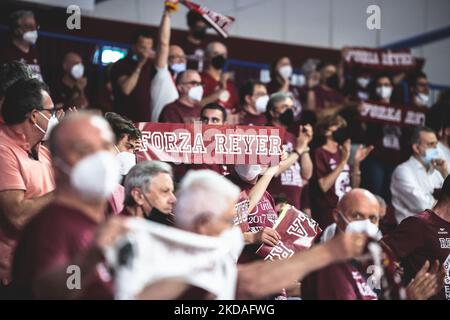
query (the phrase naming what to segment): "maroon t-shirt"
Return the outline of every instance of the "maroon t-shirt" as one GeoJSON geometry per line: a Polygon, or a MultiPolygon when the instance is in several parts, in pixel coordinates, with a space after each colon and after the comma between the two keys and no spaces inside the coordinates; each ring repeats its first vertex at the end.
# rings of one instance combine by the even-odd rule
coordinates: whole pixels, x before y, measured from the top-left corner
{"type": "Polygon", "coordinates": [[[377,300],[378,298],[376,294],[367,283],[367,281],[354,263],[350,262],[345,262],[347,263],[334,264],[309,275],[302,282],[302,298],[306,300],[377,300]]]}
{"type": "Polygon", "coordinates": [[[248,112],[244,110],[242,110],[240,114],[240,125],[255,126],[265,126],[267,123],[267,119],[265,115],[266,114],[255,115],[248,112]]]}
{"type": "Polygon", "coordinates": [[[134,122],[151,122],[151,108],[150,104],[151,100],[151,83],[152,79],[156,73],[156,70],[151,60],[148,60],[146,64],[142,67],[137,84],[133,91],[128,96],[123,93],[118,83],[118,79],[123,76],[130,76],[136,69],[138,62],[134,61],[131,55],[129,55],[114,64],[111,70],[111,80],[114,96],[114,111],[119,114],[128,118],[134,122]]]}
{"type": "Polygon", "coordinates": [[[38,54],[36,48],[32,46],[28,52],[24,52],[17,47],[11,42],[6,46],[1,48],[0,53],[0,64],[12,61],[18,61],[23,63],[27,65],[32,71],[34,76],[39,80],[43,81],[41,66],[40,66],[38,54]]]}
{"type": "Polygon", "coordinates": [[[350,166],[347,164],[340,174],[331,188],[325,193],[319,188],[318,180],[328,175],[333,171],[334,171],[341,160],[341,155],[339,150],[335,153],[331,153],[322,147],[319,147],[313,153],[313,161],[314,165],[313,176],[310,192],[311,206],[313,218],[317,221],[323,230],[329,225],[333,223],[332,211],[336,206],[338,202],[347,192],[351,190],[350,171],[350,166]]]}
{"type": "Polygon", "coordinates": [[[192,107],[187,106],[178,100],[177,100],[165,106],[162,111],[159,118],[159,122],[164,123],[184,123],[189,124],[200,120],[201,110],[201,106],[199,105],[192,107]]]}
{"type": "Polygon", "coordinates": [[[427,210],[419,214],[408,218],[402,221],[396,229],[382,239],[391,249],[395,256],[402,261],[405,271],[404,280],[408,283],[416,275],[427,259],[431,262],[438,260],[446,269],[447,276],[444,280],[444,287],[440,293],[433,298],[435,299],[450,300],[450,223],[442,219],[431,210],[427,210]]]}
{"type": "MultiPolygon", "coordinates": [[[[217,103],[221,105],[226,109],[230,110],[234,113],[238,107],[239,100],[234,84],[231,80],[228,80],[226,88],[229,94],[228,100],[218,100],[217,103]]],[[[218,90],[220,86],[220,81],[217,81],[210,76],[206,71],[201,74],[202,81],[204,85],[204,98],[212,94],[218,90]]]]}
{"type": "MultiPolygon", "coordinates": [[[[299,162],[297,161],[289,168],[282,173],[278,177],[274,177],[268,187],[268,191],[274,196],[282,195],[286,197],[288,203],[299,209],[301,204],[301,193],[303,184],[301,174],[301,168],[299,162]]],[[[286,152],[290,153],[294,150],[296,143],[296,137],[292,134],[286,131],[283,144],[286,152]]]]}
{"type": "MultiPolygon", "coordinates": [[[[73,263],[75,258],[91,246],[98,224],[81,211],[60,204],[52,203],[43,209],[24,229],[15,252],[13,264],[13,284],[21,297],[33,298],[32,287],[33,283],[42,275],[52,269],[58,267],[68,268],[73,263]]],[[[90,284],[84,299],[108,299],[113,298],[111,282],[101,280],[98,270],[89,270],[96,275],[90,284]]],[[[82,276],[87,274],[88,270],[81,270],[82,276]]]]}

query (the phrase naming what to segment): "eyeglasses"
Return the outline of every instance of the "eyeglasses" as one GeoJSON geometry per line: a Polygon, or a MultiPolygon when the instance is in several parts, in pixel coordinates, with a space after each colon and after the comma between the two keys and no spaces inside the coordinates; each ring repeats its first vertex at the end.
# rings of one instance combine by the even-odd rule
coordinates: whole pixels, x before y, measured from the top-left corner
{"type": "Polygon", "coordinates": [[[59,110],[63,110],[63,107],[54,107],[50,109],[45,109],[45,108],[38,111],[45,111],[50,112],[51,116],[56,116],[56,114],[57,114],[59,110]]]}

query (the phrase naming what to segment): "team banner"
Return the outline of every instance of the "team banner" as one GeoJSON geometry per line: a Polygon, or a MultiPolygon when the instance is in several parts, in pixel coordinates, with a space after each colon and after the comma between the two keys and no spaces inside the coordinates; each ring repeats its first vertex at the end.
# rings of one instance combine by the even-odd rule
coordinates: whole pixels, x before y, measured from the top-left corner
{"type": "Polygon", "coordinates": [[[234,126],[225,126],[205,125],[201,122],[190,124],[156,123],[139,123],[138,127],[142,133],[141,144],[137,156],[138,161],[151,160],[157,160],[179,164],[247,164],[278,165],[283,146],[284,130],[276,127],[234,126]]]}
{"type": "Polygon", "coordinates": [[[425,124],[427,108],[407,107],[396,106],[368,101],[363,101],[361,104],[359,117],[361,121],[366,122],[377,123],[391,125],[396,125],[402,127],[417,126],[425,124]]]}
{"type": "Polygon", "coordinates": [[[350,69],[354,68],[367,69],[371,69],[375,71],[408,71],[416,68],[417,62],[410,49],[397,49],[393,50],[389,49],[378,49],[358,47],[348,47],[343,50],[343,60],[346,68],[350,69]]]}
{"type": "Polygon", "coordinates": [[[256,253],[265,260],[288,259],[297,252],[302,251],[311,247],[314,241],[322,232],[317,222],[302,212],[293,207],[289,207],[288,209],[283,211],[274,227],[281,237],[281,239],[275,247],[272,247],[264,244],[259,247],[256,253]]]}
{"type": "Polygon", "coordinates": [[[228,38],[229,34],[229,30],[231,26],[235,20],[233,17],[226,16],[212,10],[204,6],[201,6],[191,1],[184,0],[179,1],[184,5],[190,10],[192,10],[200,14],[208,23],[212,27],[224,38],[228,38]]]}

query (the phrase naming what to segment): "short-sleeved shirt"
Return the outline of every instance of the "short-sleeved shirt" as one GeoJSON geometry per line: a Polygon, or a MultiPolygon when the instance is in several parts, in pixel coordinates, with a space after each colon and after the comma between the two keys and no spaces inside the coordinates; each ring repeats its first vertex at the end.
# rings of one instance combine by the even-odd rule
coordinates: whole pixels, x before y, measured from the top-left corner
{"type": "Polygon", "coordinates": [[[114,111],[119,114],[128,118],[134,122],[151,122],[151,83],[152,79],[156,73],[156,70],[151,60],[147,61],[142,68],[136,86],[128,96],[123,93],[118,83],[118,79],[123,76],[129,77],[136,69],[138,62],[134,61],[131,55],[129,55],[114,64],[111,70],[111,79],[114,96],[114,111]]]}
{"type": "MultiPolygon", "coordinates": [[[[215,101],[224,107],[224,108],[229,110],[234,113],[238,109],[239,99],[234,84],[230,79],[226,85],[226,89],[230,95],[227,95],[226,99],[215,101]]],[[[204,98],[212,94],[217,91],[220,87],[220,81],[215,80],[213,77],[206,72],[201,73],[201,78],[204,85],[204,98]]]]}
{"type": "Polygon", "coordinates": [[[310,189],[310,197],[311,201],[313,218],[317,221],[322,229],[335,222],[332,216],[332,211],[336,206],[338,202],[347,192],[351,190],[350,167],[347,163],[339,175],[331,188],[325,193],[320,189],[318,180],[328,175],[335,170],[341,160],[341,155],[339,150],[335,153],[331,153],[322,147],[315,149],[313,156],[313,161],[314,165],[313,182],[310,189]]]}
{"type": "Polygon", "coordinates": [[[426,210],[415,216],[407,218],[401,222],[399,226],[388,235],[382,239],[389,247],[397,258],[402,261],[405,271],[404,278],[407,284],[412,279],[421,268],[427,259],[433,263],[436,259],[445,267],[447,276],[444,280],[444,287],[437,295],[433,297],[435,299],[450,300],[450,222],[444,220],[431,210],[426,210]]]}
{"type": "MultiPolygon", "coordinates": [[[[300,165],[298,161],[297,161],[277,177],[274,177],[269,185],[268,190],[273,196],[284,195],[289,203],[298,209],[300,209],[301,201],[301,193],[303,184],[301,174],[301,169],[300,165]]],[[[293,152],[296,144],[296,138],[291,132],[286,132],[285,135],[283,144],[286,152],[290,153],[293,152]]]]}
{"type": "Polygon", "coordinates": [[[363,275],[356,264],[351,262],[345,262],[347,263],[334,264],[324,268],[306,277],[302,283],[302,298],[306,300],[377,300],[378,298],[375,292],[371,289],[363,275]]]}
{"type": "MultiPolygon", "coordinates": [[[[39,147],[38,160],[30,156],[30,146],[26,141],[25,136],[15,132],[10,126],[4,125],[0,125],[0,191],[21,190],[25,192],[24,199],[30,199],[42,196],[54,190],[55,185],[50,153],[48,149],[42,145],[39,147]]],[[[4,280],[8,281],[10,277],[10,267],[12,256],[19,234],[19,230],[10,223],[5,211],[9,208],[0,208],[0,280],[4,280]]]]}
{"type": "MultiPolygon", "coordinates": [[[[28,298],[33,298],[32,286],[39,277],[51,270],[59,267],[66,268],[73,264],[76,258],[88,249],[92,244],[98,224],[82,211],[56,203],[51,203],[35,216],[24,229],[15,254],[13,268],[13,282],[21,297],[28,298]]],[[[109,299],[113,298],[111,282],[102,279],[98,270],[81,270],[81,276],[94,272],[94,278],[87,289],[87,294],[83,299],[109,299]]]]}
{"type": "Polygon", "coordinates": [[[32,46],[28,52],[25,52],[21,50],[11,42],[4,47],[0,49],[0,64],[12,61],[18,61],[27,65],[32,70],[33,76],[42,81],[43,81],[41,66],[40,66],[38,54],[36,48],[32,46]]]}
{"type": "Polygon", "coordinates": [[[202,109],[200,105],[197,105],[193,107],[190,107],[177,100],[176,101],[165,106],[162,111],[159,118],[159,122],[164,123],[184,123],[189,124],[195,121],[200,121],[201,109],[202,109]]]}

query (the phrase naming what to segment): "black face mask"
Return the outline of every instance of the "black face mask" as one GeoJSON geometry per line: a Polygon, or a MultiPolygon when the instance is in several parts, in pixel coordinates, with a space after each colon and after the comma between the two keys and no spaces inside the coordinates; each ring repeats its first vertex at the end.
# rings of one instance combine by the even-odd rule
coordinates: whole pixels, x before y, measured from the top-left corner
{"type": "Polygon", "coordinates": [[[205,38],[207,29],[206,28],[202,28],[200,29],[196,29],[192,31],[192,35],[195,39],[199,40],[203,40],[205,38]]]}
{"type": "Polygon", "coordinates": [[[349,138],[348,130],[345,128],[340,128],[338,129],[332,133],[332,137],[334,141],[341,145],[349,138]]]}
{"type": "Polygon", "coordinates": [[[325,82],[327,86],[333,89],[338,90],[339,88],[339,79],[337,74],[335,74],[327,78],[325,82]]]}
{"type": "Polygon", "coordinates": [[[294,114],[292,109],[287,109],[286,111],[279,116],[279,122],[285,126],[288,127],[292,125],[294,121],[294,114]]]}
{"type": "Polygon", "coordinates": [[[223,69],[226,63],[226,59],[225,56],[221,55],[219,55],[211,59],[211,64],[215,69],[219,70],[223,69]]]}

